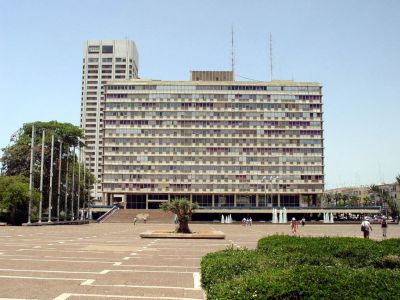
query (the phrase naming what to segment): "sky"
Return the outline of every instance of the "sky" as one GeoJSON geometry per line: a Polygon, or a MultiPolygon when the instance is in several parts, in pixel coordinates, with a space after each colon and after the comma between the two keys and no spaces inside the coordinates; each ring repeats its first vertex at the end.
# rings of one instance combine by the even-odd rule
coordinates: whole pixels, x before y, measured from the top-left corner
{"type": "Polygon", "coordinates": [[[27,122],[55,120],[79,125],[83,41],[99,39],[131,39],[136,43],[139,54],[139,77],[166,80],[189,80],[189,70],[229,70],[231,66],[231,26],[234,30],[236,79],[270,80],[268,43],[270,32],[272,36],[273,79],[319,82],[323,85],[325,155],[325,188],[393,182],[400,168],[400,0],[324,0],[292,0],[261,1],[249,0],[176,0],[171,1],[99,0],[32,1],[28,0],[0,0],[0,148],[7,146],[11,135],[27,122]]]}

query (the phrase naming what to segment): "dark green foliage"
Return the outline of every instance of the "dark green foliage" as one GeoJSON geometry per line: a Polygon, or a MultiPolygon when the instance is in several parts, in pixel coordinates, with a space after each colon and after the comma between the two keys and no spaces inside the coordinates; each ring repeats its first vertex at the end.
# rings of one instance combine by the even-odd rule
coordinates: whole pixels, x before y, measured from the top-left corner
{"type": "Polygon", "coordinates": [[[276,235],[261,239],[256,250],[236,250],[230,249],[206,255],[201,262],[202,278],[202,285],[206,290],[209,299],[362,299],[397,299],[400,292],[400,239],[391,239],[380,242],[355,238],[331,238],[327,237],[315,238],[304,238],[289,236],[276,235]]]}
{"type": "Polygon", "coordinates": [[[181,233],[191,233],[188,225],[191,218],[194,210],[198,208],[198,204],[192,202],[185,198],[181,198],[179,199],[175,199],[170,201],[164,202],[160,204],[160,209],[166,212],[171,212],[176,215],[179,222],[179,225],[176,232],[181,233]]]}

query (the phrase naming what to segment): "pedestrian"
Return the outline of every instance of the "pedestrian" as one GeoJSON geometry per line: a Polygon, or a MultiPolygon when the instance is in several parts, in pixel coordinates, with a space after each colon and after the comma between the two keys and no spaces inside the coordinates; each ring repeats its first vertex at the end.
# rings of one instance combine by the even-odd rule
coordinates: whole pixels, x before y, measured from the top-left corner
{"type": "Polygon", "coordinates": [[[133,222],[135,227],[137,221],[137,217],[134,217],[133,222]]]}
{"type": "Polygon", "coordinates": [[[250,216],[249,221],[249,225],[252,226],[252,218],[250,216]]]}
{"type": "Polygon", "coordinates": [[[368,217],[365,217],[365,219],[361,224],[361,231],[363,231],[364,239],[369,239],[369,236],[371,230],[372,232],[372,228],[370,222],[368,221],[368,217]]]}
{"type": "Polygon", "coordinates": [[[387,222],[386,217],[383,217],[382,220],[381,225],[383,237],[386,238],[387,236],[387,229],[388,225],[387,222]]]}
{"type": "Polygon", "coordinates": [[[242,220],[242,226],[245,226],[246,224],[246,220],[244,217],[242,220]]]}
{"type": "Polygon", "coordinates": [[[144,217],[144,222],[146,225],[147,218],[148,217],[144,217]]]}
{"type": "Polygon", "coordinates": [[[305,217],[304,216],[301,220],[301,224],[303,228],[305,224],[305,217]]]}
{"type": "Polygon", "coordinates": [[[292,233],[295,234],[297,232],[298,224],[295,218],[293,217],[290,223],[292,233]]]}

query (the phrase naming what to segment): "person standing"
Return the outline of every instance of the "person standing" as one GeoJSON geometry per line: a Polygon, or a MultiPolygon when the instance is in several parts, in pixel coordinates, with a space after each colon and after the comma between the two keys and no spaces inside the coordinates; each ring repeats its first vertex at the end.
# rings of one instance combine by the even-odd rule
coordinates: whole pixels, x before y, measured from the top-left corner
{"type": "Polygon", "coordinates": [[[298,227],[298,223],[294,217],[293,217],[290,223],[291,228],[291,232],[294,234],[296,234],[298,227]]]}
{"type": "Polygon", "coordinates": [[[305,217],[304,216],[301,220],[301,224],[303,228],[305,224],[305,217]]]}
{"type": "Polygon", "coordinates": [[[133,222],[135,227],[137,221],[137,217],[134,217],[133,222]]]}
{"type": "Polygon", "coordinates": [[[364,221],[361,224],[361,230],[363,231],[364,239],[369,239],[370,231],[372,231],[372,228],[370,222],[369,223],[367,216],[364,221]]]}
{"type": "Polygon", "coordinates": [[[386,217],[383,217],[382,220],[381,224],[382,232],[383,237],[386,238],[387,236],[387,228],[388,226],[387,222],[386,217]]]}

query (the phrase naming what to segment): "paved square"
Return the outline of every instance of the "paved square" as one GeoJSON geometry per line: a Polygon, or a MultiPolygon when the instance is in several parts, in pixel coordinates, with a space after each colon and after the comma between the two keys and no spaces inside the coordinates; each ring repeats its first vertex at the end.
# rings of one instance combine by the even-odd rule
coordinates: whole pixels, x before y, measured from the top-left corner
{"type": "MultiPolygon", "coordinates": [[[[239,224],[191,224],[191,230],[220,230],[226,233],[226,240],[199,240],[141,239],[138,234],[147,230],[172,229],[174,224],[128,224],[107,223],[103,224],[31,227],[0,227],[0,298],[14,299],[137,299],[205,299],[200,286],[199,264],[202,256],[209,252],[224,249],[228,246],[254,248],[261,237],[273,234],[290,234],[289,225],[266,224],[262,223],[244,227],[239,224]]],[[[308,224],[304,227],[299,227],[298,235],[315,236],[354,236],[361,237],[360,225],[338,225],[334,224],[320,225],[308,224]]],[[[388,237],[400,238],[400,225],[389,225],[388,237]]],[[[377,225],[373,225],[372,239],[381,239],[381,228],[377,225]]]]}

